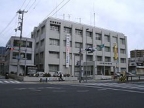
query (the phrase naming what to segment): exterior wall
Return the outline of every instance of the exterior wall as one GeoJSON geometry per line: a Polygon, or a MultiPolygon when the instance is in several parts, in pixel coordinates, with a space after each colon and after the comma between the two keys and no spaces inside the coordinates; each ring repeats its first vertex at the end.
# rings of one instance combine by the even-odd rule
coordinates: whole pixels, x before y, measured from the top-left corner
{"type": "MultiPolygon", "coordinates": [[[[72,22],[53,18],[49,18],[43,22],[37,27],[36,27],[32,33],[34,40],[35,38],[36,43],[42,41],[39,39],[43,36],[41,35],[37,36],[37,31],[41,29],[42,26],[45,26],[45,32],[43,37],[45,42],[43,48],[37,47],[35,47],[35,54],[39,54],[41,50],[42,51],[44,52],[44,56],[43,65],[44,72],[50,72],[54,73],[56,71],[61,71],[64,73],[69,74],[72,76],[76,76],[74,75],[79,74],[74,71],[78,71],[78,66],[75,66],[77,62],[78,60],[79,62],[79,50],[78,46],[76,49],[76,43],[81,43],[82,45],[82,49],[86,49],[86,43],[92,46],[93,47],[104,44],[106,46],[101,50],[103,51],[96,51],[93,53],[87,53],[84,51],[82,55],[82,63],[85,64],[86,62],[86,57],[87,59],[87,71],[91,72],[93,74],[91,75],[99,74],[98,70],[103,71],[106,69],[110,72],[113,71],[113,67],[118,67],[117,72],[125,71],[123,70],[128,71],[128,67],[127,65],[128,61],[127,56],[128,55],[127,50],[127,39],[125,35],[124,37],[124,34],[112,31],[99,28],[72,22]],[[71,44],[72,44],[70,48],[70,63],[69,68],[66,68],[66,60],[64,56],[64,54],[66,51],[66,45],[65,47],[64,42],[66,39],[66,35],[69,33],[64,32],[64,27],[72,28],[71,29],[70,37],[71,39],[71,44]],[[116,43],[117,44],[118,48],[118,60],[116,61],[113,60],[114,55],[113,51],[114,43],[116,43]],[[59,40],[59,45],[50,45],[51,41],[50,39],[54,39],[59,40]],[[51,30],[51,28],[50,24],[59,26],[59,31],[57,31],[51,30]],[[102,40],[96,40],[96,33],[98,33],[102,34],[102,40]],[[82,36],[77,35],[75,29],[81,30],[82,34],[82,36]],[[52,55],[51,56],[51,52],[55,52],[59,53],[57,58],[52,55]],[[105,35],[109,35],[110,40],[108,43],[105,39],[105,35]],[[110,62],[105,62],[105,57],[109,57],[110,58],[110,62]],[[58,68],[53,71],[51,71],[50,66],[55,66],[53,67],[58,68]],[[103,60],[99,61],[97,60],[97,56],[101,56],[103,60]],[[91,37],[86,36],[86,32],[91,32],[91,37]],[[106,51],[105,47],[109,47],[110,51],[106,52],[106,51]],[[116,42],[113,40],[113,36],[114,37],[118,38],[116,42]],[[121,50],[122,49],[126,50],[125,51],[122,55],[121,50]],[[124,39],[124,44],[121,43],[121,39],[124,39]],[[121,63],[121,58],[124,58],[123,63],[121,63]],[[91,58],[91,60],[88,59],[91,58]]],[[[35,64],[37,64],[38,66],[39,61],[37,57],[35,59],[35,64]]],[[[82,68],[85,70],[86,72],[86,68],[82,68]]]]}
{"type": "MultiPolygon", "coordinates": [[[[8,73],[12,72],[16,73],[17,72],[18,58],[19,47],[17,43],[15,46],[14,41],[15,39],[18,42],[20,38],[15,36],[12,36],[6,46],[8,46],[12,48],[12,50],[7,50],[6,53],[6,67],[8,67],[6,71],[6,72],[10,72],[8,73]]],[[[25,70],[25,66],[34,66],[34,40],[30,38],[24,38],[24,36],[21,40],[21,41],[25,41],[26,44],[24,45],[28,44],[26,45],[29,46],[28,43],[30,44],[31,42],[31,47],[26,47],[21,45],[21,53],[20,66],[20,70],[19,70],[20,72],[18,73],[23,74],[25,70]],[[29,54],[29,58],[28,56],[29,54]]]]}

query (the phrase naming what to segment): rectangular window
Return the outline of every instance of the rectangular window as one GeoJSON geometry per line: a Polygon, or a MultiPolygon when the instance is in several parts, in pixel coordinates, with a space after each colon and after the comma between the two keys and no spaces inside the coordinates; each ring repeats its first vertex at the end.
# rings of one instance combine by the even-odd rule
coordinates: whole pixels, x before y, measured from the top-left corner
{"type": "Polygon", "coordinates": [[[76,29],[75,32],[76,35],[82,36],[82,30],[76,29]]]}
{"type": "Polygon", "coordinates": [[[50,45],[54,45],[59,46],[59,40],[57,39],[50,39],[50,45]]]}
{"type": "Polygon", "coordinates": [[[45,25],[41,27],[41,33],[42,35],[45,31],[45,25]]]}
{"type": "Polygon", "coordinates": [[[121,58],[121,63],[126,63],[126,58],[121,58]]]}
{"type": "Polygon", "coordinates": [[[27,60],[32,60],[32,54],[27,54],[27,58],[26,56],[27,60]]]}
{"type": "Polygon", "coordinates": [[[71,34],[72,33],[72,29],[68,27],[64,27],[64,32],[67,33],[71,34]]]}
{"type": "Polygon", "coordinates": [[[59,58],[59,52],[49,51],[49,53],[50,57],[55,58],[59,58]]]}
{"type": "Polygon", "coordinates": [[[120,49],[120,53],[122,54],[126,54],[126,50],[124,49],[120,49]]]}
{"type": "Polygon", "coordinates": [[[44,39],[42,39],[41,42],[41,46],[45,45],[44,44],[44,39]]]}
{"type": "MultiPolygon", "coordinates": [[[[66,53],[64,51],[63,56],[65,60],[66,58],[66,53]]],[[[72,54],[70,52],[69,56],[71,60],[72,58],[72,54]]]]}
{"type": "Polygon", "coordinates": [[[91,48],[93,47],[92,44],[87,44],[86,48],[92,47],[91,48]]]}
{"type": "Polygon", "coordinates": [[[96,40],[102,40],[102,34],[98,33],[96,33],[96,40]]]}
{"type": "Polygon", "coordinates": [[[100,45],[97,45],[97,51],[102,51],[102,47],[101,49],[100,45]]]}
{"type": "Polygon", "coordinates": [[[92,32],[88,31],[86,31],[86,36],[91,37],[92,37],[92,32]]]}
{"type": "Polygon", "coordinates": [[[18,59],[19,53],[17,52],[13,52],[13,59],[18,59]]]}
{"type": "Polygon", "coordinates": [[[79,48],[82,47],[82,43],[76,42],[75,43],[75,48],[79,48]]]}
{"type": "Polygon", "coordinates": [[[42,59],[44,56],[44,52],[40,52],[40,58],[42,59]]]}
{"type": "Polygon", "coordinates": [[[110,47],[105,46],[105,52],[110,52],[110,47]]]}
{"type": "Polygon", "coordinates": [[[121,44],[125,44],[125,39],[124,38],[120,38],[120,42],[121,44]]]}
{"type": "Polygon", "coordinates": [[[110,42],[110,36],[108,35],[103,36],[105,37],[105,41],[108,42],[110,42]]]}
{"type": "Polygon", "coordinates": [[[50,30],[56,31],[59,32],[60,30],[60,26],[52,24],[50,24],[50,30]]]}
{"type": "Polygon", "coordinates": [[[117,40],[118,38],[114,36],[113,37],[113,42],[115,43],[119,42],[117,40]]]}
{"type": "Polygon", "coordinates": [[[102,56],[97,56],[97,60],[96,58],[97,61],[102,61],[102,56]]]}
{"type": "Polygon", "coordinates": [[[57,72],[59,69],[59,65],[49,65],[49,71],[52,72],[57,72]]]}
{"type": "Polygon", "coordinates": [[[109,57],[105,57],[105,62],[111,62],[111,58],[109,57]]]}
{"type": "Polygon", "coordinates": [[[87,55],[87,61],[93,61],[93,55],[87,55]]]}
{"type": "Polygon", "coordinates": [[[37,30],[37,38],[40,34],[40,30],[37,30]]]}

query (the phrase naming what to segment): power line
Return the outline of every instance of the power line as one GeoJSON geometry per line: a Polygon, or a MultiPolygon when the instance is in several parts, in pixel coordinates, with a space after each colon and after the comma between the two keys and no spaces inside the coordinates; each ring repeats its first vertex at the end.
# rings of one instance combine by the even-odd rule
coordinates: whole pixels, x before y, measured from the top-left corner
{"type": "Polygon", "coordinates": [[[59,7],[64,1],[64,0],[60,2],[52,11],[48,14],[46,18],[50,16],[49,15],[59,7]]]}
{"type": "Polygon", "coordinates": [[[24,10],[26,10],[26,9],[30,3],[32,1],[30,0],[29,1],[25,7],[24,10]]]}
{"type": "MultiPolygon", "coordinates": [[[[34,4],[35,4],[36,0],[32,3],[32,5],[27,9],[30,10],[31,9],[34,4]]],[[[41,0],[39,0],[39,1],[40,1],[41,0]]]]}
{"type": "Polygon", "coordinates": [[[26,1],[27,0],[25,0],[20,8],[22,8],[26,1]]]}
{"type": "Polygon", "coordinates": [[[18,15],[16,14],[11,20],[8,24],[0,33],[0,35],[3,33],[12,22],[16,17],[18,15]]]}
{"type": "Polygon", "coordinates": [[[69,2],[71,1],[69,0],[61,6],[53,15],[52,13],[52,17],[54,15],[61,9],[69,2]]]}

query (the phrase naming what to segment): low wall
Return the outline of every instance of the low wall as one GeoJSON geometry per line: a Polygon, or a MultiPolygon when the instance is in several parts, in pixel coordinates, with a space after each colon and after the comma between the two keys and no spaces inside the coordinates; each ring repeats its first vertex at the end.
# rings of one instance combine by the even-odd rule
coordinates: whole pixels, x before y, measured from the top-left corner
{"type": "MultiPolygon", "coordinates": [[[[45,80],[50,81],[58,81],[60,79],[57,77],[23,77],[23,81],[28,82],[39,82],[41,78],[43,81],[47,81],[45,80]]],[[[64,77],[62,78],[66,81],[75,81],[79,79],[76,77],[64,77]]]]}

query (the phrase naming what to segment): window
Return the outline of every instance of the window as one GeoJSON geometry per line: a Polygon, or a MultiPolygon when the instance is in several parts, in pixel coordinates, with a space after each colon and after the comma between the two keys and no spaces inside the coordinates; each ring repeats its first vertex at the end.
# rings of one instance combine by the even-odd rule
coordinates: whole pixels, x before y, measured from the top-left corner
{"type": "Polygon", "coordinates": [[[117,43],[117,37],[113,36],[113,42],[116,43],[117,43]]]}
{"type": "Polygon", "coordinates": [[[105,52],[110,52],[110,47],[105,46],[105,52]]]}
{"type": "Polygon", "coordinates": [[[121,58],[121,63],[126,63],[126,58],[121,58]]]}
{"type": "Polygon", "coordinates": [[[105,37],[105,41],[108,42],[110,42],[110,36],[108,35],[103,36],[105,37]]]}
{"type": "Polygon", "coordinates": [[[120,49],[120,53],[122,54],[126,54],[126,50],[124,49],[120,49]]]}
{"type": "Polygon", "coordinates": [[[101,49],[100,45],[97,45],[97,51],[102,51],[102,47],[101,49]]]}
{"type": "Polygon", "coordinates": [[[93,56],[91,55],[87,55],[87,61],[93,61],[93,56]]]}
{"type": "Polygon", "coordinates": [[[78,35],[82,36],[82,30],[76,29],[75,31],[76,35],[78,35]]]}
{"type": "Polygon", "coordinates": [[[92,49],[92,44],[87,44],[86,48],[87,48],[91,47],[92,49]]]}
{"type": "Polygon", "coordinates": [[[109,57],[105,57],[105,62],[111,62],[111,58],[109,57]]]}
{"type": "Polygon", "coordinates": [[[27,60],[31,60],[32,58],[32,54],[27,54],[27,60]]]}
{"type": "Polygon", "coordinates": [[[40,58],[42,59],[44,56],[44,52],[40,52],[40,58]]]}
{"type": "Polygon", "coordinates": [[[97,61],[102,61],[102,56],[97,56],[96,62],[97,61]]]}
{"type": "Polygon", "coordinates": [[[79,48],[82,47],[82,43],[76,42],[75,43],[75,48],[79,48]]]}
{"type": "MultiPolygon", "coordinates": [[[[63,41],[64,45],[65,47],[66,45],[66,40],[63,41]]],[[[72,47],[72,42],[70,40],[70,47],[72,47]]]]}
{"type": "Polygon", "coordinates": [[[121,72],[125,71],[126,73],[126,68],[121,68],[121,72]]]}
{"type": "Polygon", "coordinates": [[[49,71],[51,72],[55,72],[59,70],[59,66],[57,65],[49,65],[49,71]]]}
{"type": "Polygon", "coordinates": [[[124,38],[120,38],[120,42],[121,44],[125,44],[125,39],[124,38]]]}
{"type": "Polygon", "coordinates": [[[49,53],[50,57],[55,58],[59,58],[59,52],[49,51],[49,53]]]}
{"type": "Polygon", "coordinates": [[[40,30],[37,30],[37,38],[40,34],[40,30]]]}
{"type": "Polygon", "coordinates": [[[13,59],[18,59],[19,53],[17,52],[13,52],[13,59]]]}
{"type": "Polygon", "coordinates": [[[57,25],[55,25],[51,24],[50,26],[50,30],[57,31],[59,32],[60,31],[60,27],[57,25]]]}
{"type": "Polygon", "coordinates": [[[32,48],[32,42],[26,41],[26,44],[28,48],[32,48]]]}
{"type": "Polygon", "coordinates": [[[41,31],[41,33],[42,35],[45,31],[45,26],[46,25],[42,26],[41,31]]]}
{"type": "Polygon", "coordinates": [[[100,33],[96,33],[96,40],[102,40],[102,35],[100,33]]]}
{"type": "Polygon", "coordinates": [[[59,46],[59,40],[57,39],[50,39],[50,45],[54,45],[59,46]]]}
{"type": "Polygon", "coordinates": [[[64,32],[67,33],[71,34],[72,30],[72,29],[68,27],[64,27],[64,32]]]}
{"type": "Polygon", "coordinates": [[[86,31],[86,36],[91,37],[92,37],[92,32],[86,31]]]}
{"type": "Polygon", "coordinates": [[[41,40],[41,46],[45,45],[44,44],[44,40],[45,39],[41,40]]]}
{"type": "Polygon", "coordinates": [[[39,44],[39,42],[36,43],[36,48],[38,48],[39,44]]]}
{"type": "Polygon", "coordinates": [[[13,45],[15,46],[19,46],[19,40],[14,40],[13,45]]]}

